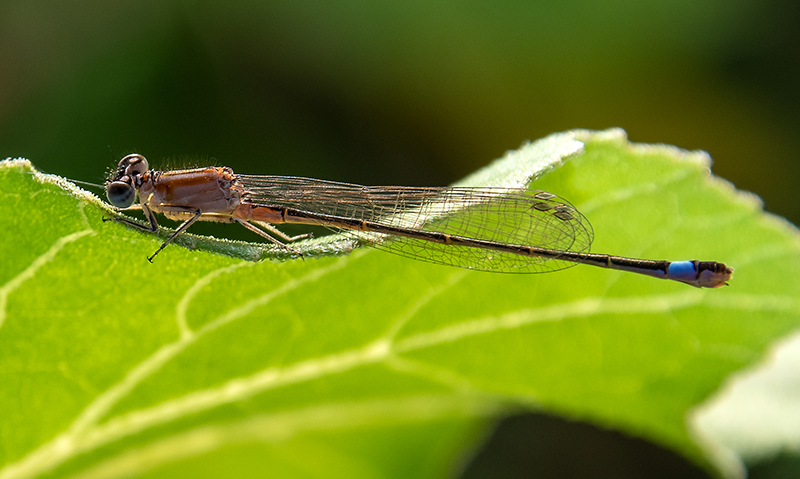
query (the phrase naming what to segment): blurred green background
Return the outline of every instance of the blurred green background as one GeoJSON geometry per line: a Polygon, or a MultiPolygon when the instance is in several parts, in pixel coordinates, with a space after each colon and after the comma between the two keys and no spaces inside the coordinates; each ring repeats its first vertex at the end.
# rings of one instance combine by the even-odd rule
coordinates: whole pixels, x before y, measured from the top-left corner
{"type": "MultiPolygon", "coordinates": [[[[205,2],[136,0],[64,2],[3,0],[0,4],[0,157],[28,157],[40,170],[86,181],[100,182],[121,156],[134,150],[147,156],[153,165],[222,164],[246,173],[298,175],[370,184],[445,185],[529,140],[571,128],[624,127],[632,141],[674,144],[682,148],[707,150],[715,160],[714,172],[763,197],[767,209],[800,223],[798,146],[800,65],[800,6],[791,0],[542,1],[502,0],[491,2],[372,1],[302,2],[251,1],[205,2]]],[[[251,237],[227,227],[228,236],[251,237]]]]}

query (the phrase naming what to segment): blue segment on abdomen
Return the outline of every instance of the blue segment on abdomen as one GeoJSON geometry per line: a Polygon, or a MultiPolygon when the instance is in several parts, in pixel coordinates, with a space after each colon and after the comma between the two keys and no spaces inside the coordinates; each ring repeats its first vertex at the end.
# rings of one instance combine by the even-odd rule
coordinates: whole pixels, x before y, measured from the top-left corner
{"type": "Polygon", "coordinates": [[[688,279],[693,280],[697,278],[697,272],[693,261],[677,261],[670,263],[667,269],[667,273],[670,278],[677,279],[688,279]]]}

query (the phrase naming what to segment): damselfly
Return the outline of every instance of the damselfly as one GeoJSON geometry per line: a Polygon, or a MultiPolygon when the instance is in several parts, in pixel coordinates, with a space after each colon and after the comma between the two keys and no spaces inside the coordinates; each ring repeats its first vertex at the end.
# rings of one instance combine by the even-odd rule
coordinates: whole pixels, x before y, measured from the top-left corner
{"type": "Polygon", "coordinates": [[[477,270],[512,273],[538,273],[555,271],[579,264],[626,271],[686,283],[694,286],[715,288],[727,284],[734,270],[722,263],[705,261],[655,261],[589,253],[594,234],[588,220],[564,199],[544,191],[486,187],[431,187],[366,186],[298,177],[239,175],[226,166],[167,171],[150,170],[147,160],[138,153],[123,158],[104,186],[110,203],[120,209],[141,208],[150,225],[143,225],[124,218],[110,218],[149,232],[159,231],[154,212],[183,222],[148,260],[150,261],[174,239],[198,220],[238,223],[281,247],[296,251],[286,244],[311,235],[288,236],[272,225],[282,223],[318,225],[346,233],[377,248],[419,260],[477,270]]]}

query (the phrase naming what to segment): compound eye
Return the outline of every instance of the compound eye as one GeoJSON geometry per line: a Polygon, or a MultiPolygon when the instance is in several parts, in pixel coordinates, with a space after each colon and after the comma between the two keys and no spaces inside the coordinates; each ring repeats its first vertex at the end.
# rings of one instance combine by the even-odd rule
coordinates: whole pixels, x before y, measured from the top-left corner
{"type": "Polygon", "coordinates": [[[116,207],[122,209],[130,207],[133,203],[135,199],[135,190],[131,184],[121,181],[112,181],[106,187],[106,192],[109,202],[116,207]]]}
{"type": "Polygon", "coordinates": [[[148,169],[148,162],[144,156],[137,154],[131,154],[122,158],[119,164],[120,168],[124,168],[125,174],[131,176],[131,177],[144,174],[148,169]]]}

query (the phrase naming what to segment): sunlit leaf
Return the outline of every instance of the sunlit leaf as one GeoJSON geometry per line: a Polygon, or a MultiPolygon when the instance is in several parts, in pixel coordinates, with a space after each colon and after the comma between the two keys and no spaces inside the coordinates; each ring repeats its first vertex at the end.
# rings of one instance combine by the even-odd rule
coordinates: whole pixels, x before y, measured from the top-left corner
{"type": "Polygon", "coordinates": [[[78,192],[59,179],[38,174],[26,160],[0,163],[0,378],[0,479],[51,476],[106,477],[191,477],[200,472],[217,476],[440,477],[452,472],[481,437],[490,422],[512,408],[535,409],[616,429],[670,448],[700,464],[736,475],[737,457],[722,457],[688,425],[691,411],[714,393],[731,374],[761,359],[768,347],[800,324],[797,298],[800,257],[797,232],[789,225],[761,211],[758,200],[709,175],[707,155],[661,146],[630,145],[619,131],[562,133],[524,147],[465,180],[462,184],[520,186],[540,175],[534,186],[567,198],[593,222],[596,240],[592,251],[640,258],[721,260],[737,269],[729,287],[702,291],[682,284],[583,266],[552,274],[526,275],[480,273],[418,262],[367,248],[348,255],[349,243],[334,236],[297,246],[309,254],[306,260],[253,262],[252,258],[272,255],[272,247],[190,237],[164,250],[151,265],[146,259],[163,240],[102,219],[113,214],[98,200],[78,192]]]}

